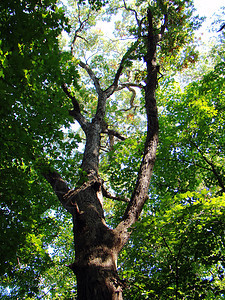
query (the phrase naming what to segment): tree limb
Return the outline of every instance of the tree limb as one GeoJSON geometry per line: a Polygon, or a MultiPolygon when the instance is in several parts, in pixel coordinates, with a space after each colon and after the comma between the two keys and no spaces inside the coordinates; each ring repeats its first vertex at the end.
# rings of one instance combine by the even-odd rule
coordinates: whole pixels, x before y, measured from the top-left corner
{"type": "Polygon", "coordinates": [[[135,17],[138,27],[139,28],[141,24],[140,20],[138,18],[137,11],[133,9],[132,10],[129,6],[128,8],[125,0],[123,0],[124,6],[124,8],[128,11],[130,11],[134,13],[135,17]]]}
{"type": "Polygon", "coordinates": [[[79,13],[78,14],[79,28],[75,30],[74,37],[71,44],[71,53],[73,56],[74,52],[74,47],[76,40],[78,37],[86,41],[87,42],[88,42],[87,40],[79,35],[77,34],[83,30],[86,23],[89,19],[90,15],[90,10],[87,17],[85,20],[81,21],[80,17],[80,13],[79,6],[78,4],[78,9],[79,13]]]}
{"type": "Polygon", "coordinates": [[[118,111],[123,111],[125,112],[131,110],[133,108],[137,109],[138,105],[134,105],[134,100],[136,96],[136,91],[131,87],[137,87],[142,89],[146,88],[141,84],[127,83],[123,83],[121,84],[117,87],[116,91],[123,90],[121,89],[127,88],[132,94],[130,100],[130,107],[126,109],[121,109],[118,111]]]}
{"type": "Polygon", "coordinates": [[[121,140],[126,140],[126,138],[121,135],[121,134],[114,130],[110,129],[108,129],[108,125],[107,127],[105,127],[103,131],[101,131],[103,132],[101,133],[108,134],[109,140],[109,151],[113,150],[114,142],[114,137],[116,137],[121,140]]]}
{"type": "Polygon", "coordinates": [[[109,199],[116,200],[124,202],[129,202],[129,199],[117,196],[114,196],[109,192],[102,186],[102,190],[103,196],[109,199]]]}
{"type": "Polygon", "coordinates": [[[140,20],[139,21],[138,15],[136,10],[129,7],[127,5],[125,0],[123,0],[124,6],[124,8],[128,11],[129,11],[133,12],[137,23],[138,33],[138,37],[141,37],[142,25],[143,22],[145,18],[143,18],[140,20]]]}
{"type": "Polygon", "coordinates": [[[62,88],[65,94],[71,99],[73,106],[73,110],[70,110],[69,113],[72,116],[77,120],[83,130],[86,131],[87,123],[86,119],[84,117],[81,113],[79,103],[76,98],[72,95],[71,94],[67,87],[65,83],[63,85],[62,83],[62,88]]]}
{"type": "Polygon", "coordinates": [[[121,109],[121,111],[128,111],[133,108],[136,107],[138,107],[134,105],[134,100],[136,96],[136,91],[132,88],[130,87],[132,86],[126,86],[128,90],[132,93],[130,100],[130,108],[126,109],[121,109]]]}
{"type": "Polygon", "coordinates": [[[107,133],[110,135],[112,135],[123,141],[127,139],[126,138],[116,131],[111,129],[107,129],[107,133]]]}
{"type": "Polygon", "coordinates": [[[119,66],[115,75],[113,83],[108,87],[105,91],[107,98],[111,96],[117,88],[118,86],[119,79],[121,75],[124,68],[126,62],[130,57],[130,56],[136,49],[139,43],[139,40],[136,41],[136,42],[131,45],[131,46],[127,51],[122,58],[119,66]]]}
{"type": "Polygon", "coordinates": [[[124,83],[120,83],[120,84],[117,89],[118,90],[120,90],[124,88],[128,88],[129,90],[129,87],[136,87],[141,89],[145,89],[145,86],[140,83],[139,84],[137,83],[126,82],[124,83]]]}
{"type": "Polygon", "coordinates": [[[204,160],[211,168],[211,170],[216,178],[220,187],[221,187],[223,192],[225,192],[225,186],[222,179],[220,175],[216,169],[215,165],[208,159],[207,158],[204,154],[202,150],[192,141],[190,141],[192,145],[196,146],[195,147],[198,151],[204,160]]]}
{"type": "Polygon", "coordinates": [[[158,119],[157,106],[155,96],[155,91],[157,87],[157,78],[156,57],[156,50],[157,42],[153,33],[152,18],[152,14],[149,8],[148,10],[148,32],[147,55],[146,54],[145,59],[147,66],[147,82],[145,90],[145,104],[147,119],[147,134],[142,162],[139,171],[137,180],[136,185],[123,217],[123,219],[119,224],[115,230],[115,231],[119,236],[120,241],[121,239],[120,247],[122,247],[127,241],[130,235],[129,229],[137,220],[142,210],[144,204],[148,197],[148,190],[151,177],[153,172],[153,168],[156,156],[156,152],[158,141],[158,119]]]}
{"type": "Polygon", "coordinates": [[[100,86],[99,80],[95,75],[91,68],[85,63],[81,61],[80,60],[79,65],[84,69],[85,69],[92,80],[96,89],[97,94],[98,94],[102,93],[102,90],[100,86]]]}
{"type": "Polygon", "coordinates": [[[164,34],[168,21],[168,16],[167,12],[164,16],[164,22],[161,26],[161,28],[160,32],[161,36],[164,34]]]}
{"type": "Polygon", "coordinates": [[[49,182],[53,189],[59,200],[63,206],[68,212],[73,213],[74,208],[66,201],[66,197],[65,196],[70,190],[66,182],[62,178],[56,171],[47,171],[49,172],[44,172],[42,173],[46,180],[49,182]]]}
{"type": "Polygon", "coordinates": [[[218,32],[222,31],[225,27],[225,23],[224,23],[217,32],[218,32]]]}

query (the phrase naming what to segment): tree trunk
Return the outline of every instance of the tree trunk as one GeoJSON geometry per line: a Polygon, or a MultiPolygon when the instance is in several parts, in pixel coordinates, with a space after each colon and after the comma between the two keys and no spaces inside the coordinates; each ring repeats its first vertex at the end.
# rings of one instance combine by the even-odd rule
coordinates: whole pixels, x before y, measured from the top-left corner
{"type": "MultiPolygon", "coordinates": [[[[156,63],[156,47],[159,39],[154,33],[152,21],[152,15],[150,9],[148,11],[148,22],[147,53],[145,57],[145,61],[147,65],[147,83],[145,89],[145,104],[147,119],[147,135],[143,157],[135,187],[133,193],[122,220],[114,230],[108,228],[104,220],[102,187],[102,183],[98,175],[101,134],[104,130],[104,123],[106,100],[117,89],[119,79],[126,61],[133,50],[131,46],[122,59],[113,83],[109,88],[104,91],[100,88],[99,80],[87,64],[80,62],[80,66],[85,69],[94,83],[98,97],[98,104],[95,116],[90,123],[81,114],[78,102],[70,93],[66,85],[62,86],[67,95],[72,101],[74,108],[70,113],[80,124],[86,135],[86,142],[81,169],[85,172],[87,181],[83,183],[80,187],[74,190],[69,190],[66,183],[57,172],[49,172],[44,176],[52,186],[62,204],[73,215],[74,235],[74,240],[76,256],[75,262],[69,266],[76,275],[77,283],[78,300],[121,300],[124,283],[119,278],[117,271],[117,259],[119,252],[127,242],[131,233],[130,228],[137,220],[147,199],[149,184],[152,173],[156,155],[156,151],[158,140],[158,118],[155,91],[157,87],[157,75],[159,68],[156,63]]],[[[166,17],[165,21],[164,28],[166,23],[166,17]]]]}
{"type": "Polygon", "coordinates": [[[77,299],[80,300],[122,300],[122,287],[116,271],[115,271],[113,266],[106,268],[100,266],[90,265],[88,266],[83,266],[78,268],[73,272],[76,274],[77,282],[77,291],[78,295],[77,299]]]}
{"type": "Polygon", "coordinates": [[[118,250],[120,247],[120,243],[116,233],[112,230],[108,228],[105,222],[102,206],[102,202],[101,183],[95,180],[93,180],[83,184],[81,188],[70,193],[69,199],[74,206],[73,216],[74,230],[74,240],[75,244],[76,260],[70,267],[76,275],[77,283],[78,300],[102,300],[113,299],[117,300],[122,299],[122,293],[123,283],[119,278],[117,272],[117,262],[118,250]]]}

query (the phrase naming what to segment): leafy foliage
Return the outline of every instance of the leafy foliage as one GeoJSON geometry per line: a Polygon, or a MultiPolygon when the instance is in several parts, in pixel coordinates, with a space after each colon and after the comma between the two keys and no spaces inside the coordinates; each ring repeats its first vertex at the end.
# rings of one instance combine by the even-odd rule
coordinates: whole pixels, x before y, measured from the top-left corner
{"type": "Polygon", "coordinates": [[[61,54],[58,43],[58,37],[63,28],[69,30],[62,10],[58,9],[55,2],[43,1],[38,2],[34,1],[1,1],[0,8],[1,28],[0,61],[1,71],[0,70],[1,128],[0,141],[1,145],[0,154],[0,165],[1,185],[0,189],[1,201],[1,263],[0,267],[2,295],[7,298],[7,293],[10,293],[10,298],[35,297],[38,293],[41,276],[46,270],[54,265],[48,252],[48,246],[56,234],[59,226],[57,222],[49,216],[49,209],[57,209],[58,204],[47,184],[40,175],[46,160],[50,160],[52,165],[65,168],[64,161],[71,161],[74,155],[70,155],[65,159],[65,151],[69,154],[77,145],[74,141],[80,141],[79,136],[72,135],[70,144],[67,137],[65,142],[62,126],[68,127],[70,121],[68,115],[69,104],[61,90],[62,76],[69,82],[75,81],[78,75],[72,64],[67,63],[69,56],[65,54],[61,54]]]}
{"type": "Polygon", "coordinates": [[[154,174],[149,196],[150,198],[141,221],[135,229],[132,240],[121,255],[121,267],[124,275],[130,283],[130,288],[127,292],[127,299],[147,299],[153,297],[157,299],[182,299],[186,297],[190,299],[221,299],[224,294],[224,174],[224,140],[223,135],[225,116],[222,108],[224,104],[224,58],[221,56],[221,61],[199,81],[190,83],[182,92],[177,83],[165,81],[164,86],[157,92],[162,104],[160,115],[161,140],[154,174]]]}
{"type": "Polygon", "coordinates": [[[133,237],[132,241],[122,255],[122,268],[125,269],[124,273],[129,279],[131,288],[128,291],[127,298],[138,299],[147,299],[151,297],[155,297],[155,299],[181,299],[186,296],[189,299],[210,299],[213,295],[221,299],[224,292],[224,201],[224,197],[210,197],[207,190],[203,190],[199,193],[193,192],[189,192],[170,198],[170,206],[155,213],[143,218],[141,223],[136,226],[141,234],[133,237]],[[128,265],[131,264],[132,268],[128,265]]]}

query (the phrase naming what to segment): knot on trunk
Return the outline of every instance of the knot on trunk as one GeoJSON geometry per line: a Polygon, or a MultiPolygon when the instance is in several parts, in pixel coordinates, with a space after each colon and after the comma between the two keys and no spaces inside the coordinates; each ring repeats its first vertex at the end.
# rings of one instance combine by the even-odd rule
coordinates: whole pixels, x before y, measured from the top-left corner
{"type": "Polygon", "coordinates": [[[93,178],[95,179],[91,179],[85,182],[79,187],[72,190],[70,190],[63,196],[64,200],[68,203],[70,202],[72,206],[76,205],[76,197],[80,192],[84,191],[90,187],[94,187],[93,188],[95,191],[96,192],[100,191],[100,188],[102,184],[102,180],[99,178],[93,178]]]}

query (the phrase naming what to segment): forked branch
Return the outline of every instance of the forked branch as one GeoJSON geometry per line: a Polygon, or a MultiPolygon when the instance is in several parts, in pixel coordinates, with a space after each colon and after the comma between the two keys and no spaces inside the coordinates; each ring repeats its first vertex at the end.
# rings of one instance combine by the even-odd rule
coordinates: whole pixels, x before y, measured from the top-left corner
{"type": "Polygon", "coordinates": [[[139,43],[139,40],[135,41],[137,42],[134,42],[124,55],[121,60],[120,64],[115,75],[113,83],[108,87],[105,91],[107,98],[111,96],[114,93],[118,86],[119,80],[125,66],[128,59],[130,59],[131,56],[134,51],[136,50],[139,43]]]}

